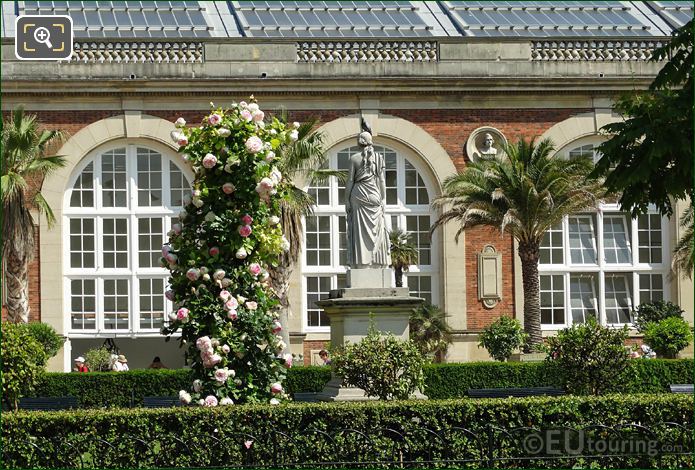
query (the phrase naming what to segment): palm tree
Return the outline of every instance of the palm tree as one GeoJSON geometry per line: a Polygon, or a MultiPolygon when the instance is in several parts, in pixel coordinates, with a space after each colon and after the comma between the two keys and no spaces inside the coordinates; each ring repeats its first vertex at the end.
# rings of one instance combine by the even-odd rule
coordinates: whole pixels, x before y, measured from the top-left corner
{"type": "Polygon", "coordinates": [[[537,144],[533,138],[530,142],[521,139],[517,144],[508,146],[497,156],[482,157],[479,161],[471,163],[459,174],[450,177],[445,181],[443,194],[434,201],[434,205],[443,209],[443,213],[435,223],[432,230],[448,222],[456,222],[460,225],[456,235],[456,241],[465,230],[477,226],[490,226],[513,236],[518,241],[518,251],[521,259],[524,300],[524,329],[529,335],[528,349],[532,350],[542,342],[540,323],[539,277],[538,269],[539,251],[543,236],[548,229],[562,220],[565,215],[595,207],[604,193],[600,181],[587,178],[594,165],[588,157],[569,160],[553,157],[553,144],[548,138],[537,144]]]}
{"type": "Polygon", "coordinates": [[[410,265],[416,264],[418,259],[418,252],[416,247],[410,243],[410,234],[398,228],[396,228],[389,233],[391,258],[391,266],[394,270],[396,287],[402,287],[403,272],[408,270],[410,265]]]}
{"type": "Polygon", "coordinates": [[[684,232],[676,245],[672,262],[672,269],[681,271],[691,277],[695,263],[695,249],[694,225],[695,219],[692,203],[682,215],[680,221],[680,225],[684,232]]]}
{"type": "Polygon", "coordinates": [[[314,198],[294,183],[301,182],[316,186],[334,176],[344,182],[346,175],[344,171],[338,171],[325,168],[327,159],[323,145],[324,135],[313,130],[318,126],[318,119],[311,118],[298,127],[298,141],[279,149],[278,169],[282,172],[283,180],[292,184],[289,194],[281,202],[281,226],[290,246],[289,250],[280,256],[277,265],[269,269],[271,285],[280,300],[280,322],[283,326],[281,333],[286,346],[285,352],[289,350],[289,334],[288,325],[290,310],[288,291],[290,276],[302,250],[303,240],[303,217],[311,215],[315,204],[314,198]]]}
{"type": "Polygon", "coordinates": [[[426,304],[417,308],[411,315],[409,320],[410,328],[410,338],[417,346],[421,353],[428,355],[434,355],[436,361],[440,363],[453,340],[452,331],[446,320],[446,315],[437,305],[426,304]]]}
{"type": "Polygon", "coordinates": [[[0,191],[2,195],[3,219],[2,223],[3,249],[3,258],[5,262],[5,281],[7,285],[7,308],[9,322],[28,322],[30,309],[28,299],[28,263],[33,259],[34,249],[34,221],[30,212],[29,204],[46,216],[49,228],[56,220],[50,207],[40,191],[29,186],[29,182],[41,182],[49,174],[65,165],[64,156],[44,156],[50,147],[66,138],[63,132],[55,130],[41,130],[41,124],[35,115],[25,115],[23,107],[17,107],[3,123],[2,134],[2,161],[0,191]]]}

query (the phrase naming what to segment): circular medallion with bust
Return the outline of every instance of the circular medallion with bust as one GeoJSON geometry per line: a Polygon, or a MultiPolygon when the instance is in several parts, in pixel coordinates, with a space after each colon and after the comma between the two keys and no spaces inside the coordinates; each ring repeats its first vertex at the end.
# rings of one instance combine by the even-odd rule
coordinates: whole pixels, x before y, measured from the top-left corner
{"type": "Polygon", "coordinates": [[[479,153],[484,156],[493,156],[497,155],[497,150],[494,146],[495,141],[491,133],[485,133],[482,145],[479,149],[479,153]]]}

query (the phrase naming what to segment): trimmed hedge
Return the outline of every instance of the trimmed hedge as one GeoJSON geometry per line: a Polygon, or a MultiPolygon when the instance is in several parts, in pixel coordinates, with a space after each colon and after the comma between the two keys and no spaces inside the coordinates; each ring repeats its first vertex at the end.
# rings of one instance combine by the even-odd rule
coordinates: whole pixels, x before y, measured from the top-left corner
{"type": "MultiPolygon", "coordinates": [[[[192,380],[188,369],[174,370],[147,370],[113,373],[45,373],[40,379],[35,392],[35,396],[62,396],[69,395],[78,397],[81,407],[126,407],[140,404],[144,396],[178,395],[179,390],[189,387],[192,380]]],[[[468,388],[489,388],[555,386],[561,385],[557,375],[547,363],[491,362],[474,363],[434,364],[425,367],[425,394],[432,399],[442,399],[464,397],[468,388]]],[[[631,393],[657,393],[668,392],[668,385],[676,383],[693,383],[693,360],[635,360],[630,362],[631,371],[628,375],[629,379],[614,392],[631,393]]],[[[330,377],[330,367],[296,367],[289,370],[285,385],[289,393],[321,391],[330,377]]]]}
{"type": "MultiPolygon", "coordinates": [[[[489,425],[508,430],[525,426],[544,429],[563,426],[578,428],[600,424],[611,426],[637,422],[652,429],[659,441],[684,445],[683,452],[691,451],[693,396],[661,394],[593,397],[543,397],[502,399],[382,402],[230,406],[213,408],[194,407],[147,410],[143,409],[87,410],[52,412],[16,412],[3,414],[2,457],[7,468],[60,467],[75,466],[81,458],[84,468],[186,467],[255,465],[270,467],[302,461],[308,468],[312,462],[341,461],[409,460],[476,459],[485,467],[486,446],[492,444],[495,455],[522,455],[520,446],[505,438],[488,439],[489,425]],[[470,429],[481,438],[478,443],[460,428],[470,429]],[[668,422],[677,423],[685,427],[661,425],[668,422]],[[396,430],[399,435],[384,429],[396,430]]],[[[637,468],[666,468],[674,463],[671,457],[654,458],[622,456],[598,459],[598,467],[637,468]]],[[[503,462],[501,466],[531,466],[572,467],[578,459],[564,459],[547,461],[503,462]]],[[[679,465],[688,460],[692,466],[691,457],[684,456],[679,465]]]]}
{"type": "MultiPolygon", "coordinates": [[[[433,364],[425,368],[425,394],[430,398],[450,398],[465,397],[468,388],[502,388],[519,387],[562,386],[560,376],[551,365],[544,362],[478,362],[480,363],[442,364],[433,364]]],[[[611,391],[617,393],[655,393],[668,392],[670,384],[693,383],[693,369],[695,362],[691,359],[666,360],[658,359],[637,359],[629,362],[629,370],[626,376],[627,380],[611,391]]]]}

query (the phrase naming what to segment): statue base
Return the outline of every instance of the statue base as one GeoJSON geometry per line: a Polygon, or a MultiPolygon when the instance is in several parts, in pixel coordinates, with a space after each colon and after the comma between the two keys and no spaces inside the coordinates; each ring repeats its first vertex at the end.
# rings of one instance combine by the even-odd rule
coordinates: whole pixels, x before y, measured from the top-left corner
{"type": "Polygon", "coordinates": [[[352,268],[347,271],[346,279],[348,288],[390,288],[392,285],[392,268],[352,268]]]}
{"type": "MultiPolygon", "coordinates": [[[[423,303],[425,299],[409,296],[409,289],[404,287],[397,288],[389,287],[385,288],[372,286],[365,287],[355,287],[331,291],[328,299],[315,302],[319,307],[323,308],[330,320],[331,330],[331,344],[335,347],[357,343],[367,335],[371,327],[381,332],[391,333],[400,340],[409,340],[409,319],[412,312],[423,303]]],[[[343,386],[341,378],[334,376],[317,396],[319,401],[349,401],[374,400],[375,398],[365,396],[364,391],[358,388],[343,386]]],[[[427,399],[424,395],[418,391],[411,398],[427,399]]],[[[361,271],[381,271],[383,270],[352,270],[361,275],[361,271]]],[[[386,269],[388,272],[390,285],[390,269],[386,269]]],[[[360,278],[359,285],[363,285],[360,278]]]]}

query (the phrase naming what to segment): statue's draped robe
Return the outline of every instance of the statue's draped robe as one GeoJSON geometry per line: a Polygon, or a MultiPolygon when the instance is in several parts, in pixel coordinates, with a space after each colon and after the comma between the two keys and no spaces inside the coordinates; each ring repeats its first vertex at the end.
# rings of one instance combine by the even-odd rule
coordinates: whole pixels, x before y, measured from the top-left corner
{"type": "Polygon", "coordinates": [[[385,224],[384,204],[386,195],[381,193],[380,180],[383,176],[384,168],[384,157],[374,152],[371,146],[365,148],[361,154],[361,163],[353,171],[353,186],[348,196],[352,210],[347,213],[347,258],[349,266],[357,268],[370,266],[377,267],[386,267],[390,265],[389,239],[385,224]]]}

